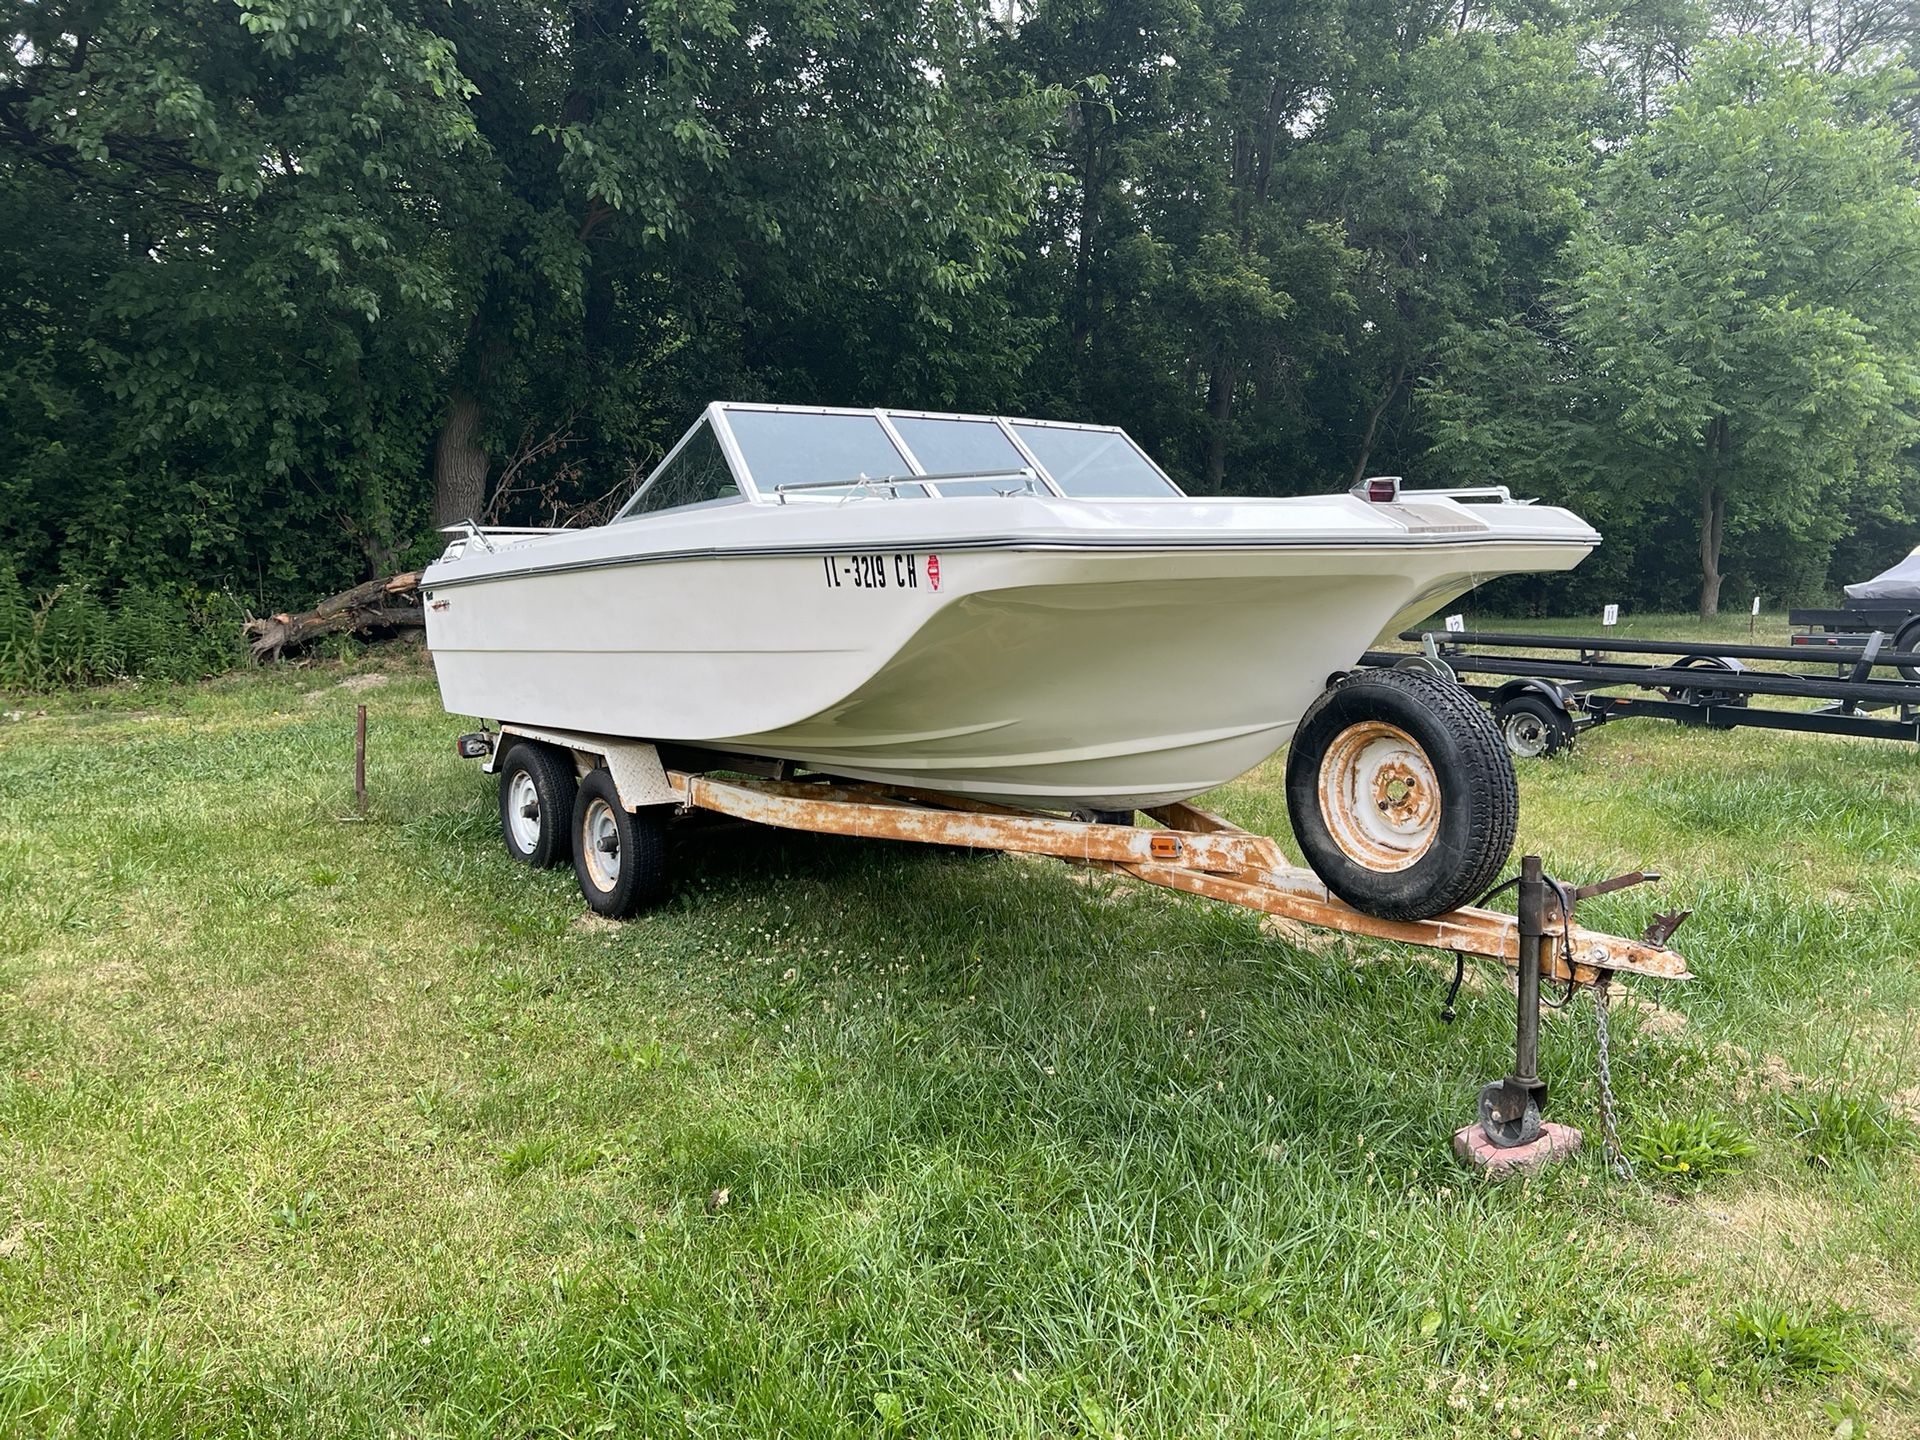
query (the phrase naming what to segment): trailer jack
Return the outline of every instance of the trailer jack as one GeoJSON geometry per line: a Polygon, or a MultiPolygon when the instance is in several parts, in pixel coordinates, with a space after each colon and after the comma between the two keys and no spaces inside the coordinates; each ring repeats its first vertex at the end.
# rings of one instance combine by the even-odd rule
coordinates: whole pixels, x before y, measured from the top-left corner
{"type": "MultiPolygon", "coordinates": [[[[1497,1156],[1490,1152],[1517,1152],[1539,1146],[1538,1159],[1569,1152],[1578,1145],[1578,1133],[1566,1127],[1548,1127],[1543,1119],[1548,1087],[1538,1072],[1542,966],[1554,973],[1554,945],[1572,933],[1572,914],[1579,900],[1659,880],[1657,872],[1636,871],[1582,887],[1564,886],[1546,875],[1539,855],[1524,856],[1517,882],[1520,962],[1518,970],[1514,1069],[1508,1075],[1483,1087],[1478,1096],[1479,1128],[1487,1145],[1460,1144],[1463,1158],[1475,1158],[1490,1169],[1509,1170],[1521,1159],[1518,1155],[1497,1156]]],[[[1643,943],[1662,947],[1688,916],[1686,911],[1657,914],[1642,938],[1643,943]]],[[[1595,989],[1602,994],[1612,972],[1602,972],[1595,989]]],[[[1603,1109],[1611,1115],[1611,1097],[1603,1095],[1603,1109]]]]}

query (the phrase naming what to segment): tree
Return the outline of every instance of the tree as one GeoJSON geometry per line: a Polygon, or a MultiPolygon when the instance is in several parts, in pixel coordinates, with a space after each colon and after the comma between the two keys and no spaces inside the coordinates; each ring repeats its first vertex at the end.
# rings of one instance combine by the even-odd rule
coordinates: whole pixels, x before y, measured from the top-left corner
{"type": "Polygon", "coordinates": [[[1772,531],[1824,555],[1837,539],[1848,490],[1862,482],[1883,483],[1912,424],[1907,410],[1920,395],[1913,345],[1920,336],[1920,208],[1915,201],[1915,168],[1888,110],[1898,71],[1852,76],[1824,71],[1810,51],[1772,42],[1740,41],[1706,49],[1665,113],[1603,168],[1595,223],[1571,247],[1572,277],[1561,302],[1568,331],[1609,404],[1608,420],[1625,441],[1660,457],[1649,474],[1694,500],[1703,619],[1717,613],[1728,539],[1772,531]]]}

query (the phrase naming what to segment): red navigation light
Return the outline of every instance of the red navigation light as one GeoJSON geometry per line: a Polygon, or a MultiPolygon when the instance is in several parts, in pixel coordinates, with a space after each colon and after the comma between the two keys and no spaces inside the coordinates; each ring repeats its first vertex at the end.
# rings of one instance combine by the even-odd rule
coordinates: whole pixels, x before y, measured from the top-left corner
{"type": "Polygon", "coordinates": [[[1367,478],[1356,488],[1364,499],[1372,503],[1386,504],[1398,501],[1401,479],[1397,476],[1367,478]]]}

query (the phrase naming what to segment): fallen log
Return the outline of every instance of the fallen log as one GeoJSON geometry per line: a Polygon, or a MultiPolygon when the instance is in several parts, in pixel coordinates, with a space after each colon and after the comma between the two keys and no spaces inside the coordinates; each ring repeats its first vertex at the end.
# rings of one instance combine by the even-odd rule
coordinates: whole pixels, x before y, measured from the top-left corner
{"type": "Polygon", "coordinates": [[[420,573],[416,571],[368,581],[323,600],[312,609],[298,614],[283,612],[269,617],[248,619],[242,627],[255,662],[275,660],[324,636],[346,632],[361,634],[384,630],[424,627],[424,616],[418,590],[420,573]]]}

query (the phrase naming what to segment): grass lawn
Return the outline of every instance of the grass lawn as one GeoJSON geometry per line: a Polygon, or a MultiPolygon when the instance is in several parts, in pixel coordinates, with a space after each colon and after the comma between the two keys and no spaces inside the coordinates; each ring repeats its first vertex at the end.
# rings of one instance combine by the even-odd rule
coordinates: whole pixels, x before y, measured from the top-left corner
{"type": "MultiPolygon", "coordinates": [[[[517,868],[498,843],[492,782],[452,753],[457,729],[417,662],[368,660],[172,689],[5,701],[0,726],[0,1435],[1048,1435],[1901,1436],[1920,1432],[1920,751],[1913,746],[1624,722],[1584,735],[1571,756],[1522,765],[1522,841],[1570,879],[1654,866],[1669,883],[1583,908],[1592,924],[1634,933],[1653,908],[1695,908],[1679,939],[1697,980],[1635,987],[1615,1007],[1615,1078],[1641,1182],[1610,1179],[1597,1150],[1531,1183],[1484,1184],[1453,1163],[1446,1141],[1511,1055],[1510,1001],[1497,974],[1478,972],[1453,1027],[1436,1017],[1451,967],[1431,954],[1262,925],[1255,916],[1038,862],[735,829],[685,840],[671,904],[626,926],[586,918],[569,873],[517,868]],[[354,702],[372,707],[371,808],[350,818],[354,702]]],[[[1551,1114],[1598,1136],[1592,1007],[1584,998],[1545,1028],[1551,1114]]],[[[1288,837],[1277,762],[1210,798],[1240,822],[1288,837]]]]}

